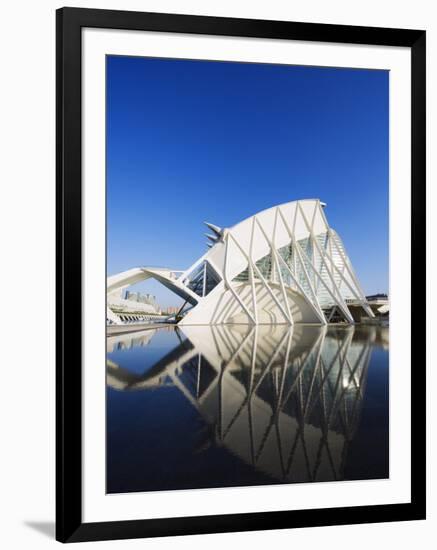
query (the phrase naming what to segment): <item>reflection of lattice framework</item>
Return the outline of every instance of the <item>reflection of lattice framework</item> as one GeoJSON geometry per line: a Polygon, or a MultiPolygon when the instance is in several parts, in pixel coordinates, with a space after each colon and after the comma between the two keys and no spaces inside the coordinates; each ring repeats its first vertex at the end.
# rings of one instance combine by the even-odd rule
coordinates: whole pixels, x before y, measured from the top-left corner
{"type": "MultiPolygon", "coordinates": [[[[334,331],[315,327],[276,327],[271,329],[254,327],[243,331],[224,326],[207,328],[203,331],[184,329],[188,337],[144,377],[128,375],[118,367],[118,379],[126,378],[125,389],[135,390],[165,385],[171,385],[179,389],[213,427],[215,443],[223,445],[246,462],[281,481],[308,481],[341,479],[348,444],[352,439],[359,420],[371,349],[371,334],[366,333],[355,338],[356,330],[352,328],[334,331]]],[[[117,366],[109,363],[108,372],[115,381],[117,366]]],[[[115,387],[123,387],[119,382],[115,387]]]]}
{"type": "MultiPolygon", "coordinates": [[[[299,334],[290,329],[282,333],[278,339],[273,332],[270,338],[260,338],[253,328],[232,352],[223,374],[217,380],[218,386],[217,393],[222,396],[221,414],[216,424],[218,441],[230,447],[245,433],[250,437],[250,456],[244,456],[246,461],[270,474],[275,467],[275,477],[284,481],[311,481],[342,478],[345,448],[352,438],[359,419],[370,353],[369,342],[353,342],[353,330],[338,333],[337,338],[327,337],[324,330],[314,331],[312,342],[308,348],[299,347],[299,334]],[[226,414],[226,388],[234,384],[227,382],[227,377],[237,378],[245,389],[238,404],[231,398],[233,410],[226,414]],[[252,366],[246,373],[248,363],[252,366]]],[[[222,341],[221,354],[229,350],[231,330],[215,328],[216,339],[222,341]]]]}

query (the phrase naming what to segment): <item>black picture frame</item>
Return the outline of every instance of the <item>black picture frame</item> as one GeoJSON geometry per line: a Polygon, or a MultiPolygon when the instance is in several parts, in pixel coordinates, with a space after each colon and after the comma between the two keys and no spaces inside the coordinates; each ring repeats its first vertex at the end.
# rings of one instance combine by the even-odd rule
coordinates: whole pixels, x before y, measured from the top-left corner
{"type": "Polygon", "coordinates": [[[425,315],[425,69],[426,34],[423,30],[379,28],[196,16],[73,8],[61,8],[56,13],[57,115],[57,230],[57,290],[56,335],[57,350],[56,413],[56,539],[62,542],[70,542],[257,530],[425,519],[426,514],[425,391],[425,333],[423,326],[425,315]],[[412,257],[412,282],[411,295],[412,319],[421,319],[420,324],[412,322],[411,391],[412,404],[411,475],[411,503],[398,504],[192,517],[82,523],[82,386],[81,364],[82,300],[81,271],[82,267],[81,162],[81,31],[84,27],[154,31],[275,39],[407,47],[411,49],[411,103],[412,257]]]}

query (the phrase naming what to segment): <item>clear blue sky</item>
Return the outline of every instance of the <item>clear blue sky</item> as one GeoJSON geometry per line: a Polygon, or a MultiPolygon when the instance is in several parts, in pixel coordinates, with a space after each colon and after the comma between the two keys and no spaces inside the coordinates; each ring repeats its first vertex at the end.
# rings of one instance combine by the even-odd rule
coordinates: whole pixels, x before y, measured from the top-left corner
{"type": "MultiPolygon", "coordinates": [[[[162,266],[183,270],[206,251],[203,220],[226,227],[270,206],[301,198],[318,198],[327,203],[326,213],[329,223],[341,235],[366,294],[388,291],[388,72],[384,71],[108,56],[107,61],[107,189],[108,275],[139,265],[162,266]]],[[[152,291],[164,306],[178,304],[179,300],[157,284],[146,283],[139,289],[152,291]]]]}

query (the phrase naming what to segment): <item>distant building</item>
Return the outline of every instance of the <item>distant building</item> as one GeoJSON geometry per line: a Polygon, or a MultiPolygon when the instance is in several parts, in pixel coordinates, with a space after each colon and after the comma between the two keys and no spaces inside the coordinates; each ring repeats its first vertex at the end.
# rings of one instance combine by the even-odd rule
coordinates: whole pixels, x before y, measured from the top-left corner
{"type": "Polygon", "coordinates": [[[155,317],[161,314],[161,309],[156,300],[155,296],[148,294],[144,294],[137,292],[124,291],[124,288],[120,288],[107,293],[107,316],[108,322],[118,324],[126,322],[139,321],[145,321],[151,317],[155,317]]]}
{"type": "Polygon", "coordinates": [[[133,292],[126,290],[125,295],[125,300],[127,300],[136,302],[141,303],[148,304],[152,306],[156,309],[160,309],[156,301],[156,297],[150,294],[143,294],[139,292],[133,292]]]}
{"type": "Polygon", "coordinates": [[[176,314],[181,308],[181,306],[170,306],[166,308],[165,307],[165,312],[169,314],[170,315],[176,314]]]}

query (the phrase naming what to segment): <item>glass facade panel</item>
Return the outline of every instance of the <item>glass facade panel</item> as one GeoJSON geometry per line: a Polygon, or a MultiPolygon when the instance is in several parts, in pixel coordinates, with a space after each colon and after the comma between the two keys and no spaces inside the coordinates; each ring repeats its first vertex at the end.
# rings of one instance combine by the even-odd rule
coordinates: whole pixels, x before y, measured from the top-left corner
{"type": "MultiPolygon", "coordinates": [[[[295,250],[292,243],[278,249],[278,254],[286,264],[290,271],[284,266],[283,262],[279,261],[280,273],[285,285],[295,290],[299,290],[298,283],[310,299],[316,304],[311,287],[313,288],[318,302],[323,309],[328,309],[335,305],[335,301],[332,295],[336,296],[338,290],[343,300],[354,298],[354,294],[350,287],[354,288],[355,286],[349,275],[346,265],[350,267],[342,242],[337,234],[332,230],[318,235],[314,238],[310,237],[297,241],[296,245],[300,250],[295,250]],[[345,278],[349,284],[345,283],[345,278]]],[[[270,253],[256,262],[256,265],[265,279],[272,282],[279,282],[277,270],[272,261],[272,254],[270,253]]],[[[247,267],[234,278],[233,282],[249,282],[249,268],[247,267]]],[[[255,269],[253,274],[256,279],[260,278],[255,269]]]]}
{"type": "Polygon", "coordinates": [[[187,287],[201,297],[205,296],[214,289],[221,280],[220,276],[215,271],[207,261],[204,261],[195,268],[187,277],[187,287]]]}

